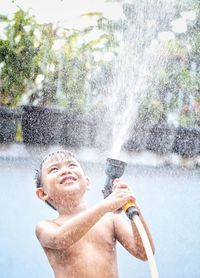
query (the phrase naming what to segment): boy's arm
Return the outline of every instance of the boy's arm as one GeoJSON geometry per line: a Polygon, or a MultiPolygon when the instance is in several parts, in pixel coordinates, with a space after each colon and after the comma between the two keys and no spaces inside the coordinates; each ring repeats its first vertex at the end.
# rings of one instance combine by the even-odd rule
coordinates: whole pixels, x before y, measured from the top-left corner
{"type": "Polygon", "coordinates": [[[36,227],[36,235],[42,246],[47,248],[58,249],[68,248],[75,243],[84,236],[105,213],[114,211],[123,206],[127,201],[132,199],[131,193],[118,189],[120,190],[116,190],[105,199],[95,206],[71,218],[66,220],[63,224],[59,226],[55,223],[47,221],[43,221],[39,223],[36,227]]]}
{"type": "MultiPolygon", "coordinates": [[[[116,238],[123,246],[127,251],[128,251],[134,256],[144,261],[147,260],[146,252],[143,245],[140,235],[134,222],[134,221],[129,222],[124,219],[120,214],[114,214],[114,223],[116,238]]],[[[140,219],[143,225],[148,237],[153,253],[155,253],[155,250],[153,240],[149,230],[145,221],[140,211],[140,219]]],[[[139,210],[138,206],[137,209],[139,210]]]]}
{"type": "Polygon", "coordinates": [[[60,226],[53,222],[47,221],[42,221],[37,224],[36,229],[36,235],[42,246],[47,248],[58,249],[68,248],[69,247],[80,239],[83,235],[87,233],[90,229],[107,211],[101,203],[92,208],[77,215],[67,220],[60,226]]]}

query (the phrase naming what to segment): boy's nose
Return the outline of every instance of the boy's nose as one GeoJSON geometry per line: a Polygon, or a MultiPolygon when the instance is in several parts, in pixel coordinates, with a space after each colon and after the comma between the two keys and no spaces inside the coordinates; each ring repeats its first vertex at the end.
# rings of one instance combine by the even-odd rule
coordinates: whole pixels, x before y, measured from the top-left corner
{"type": "Polygon", "coordinates": [[[71,169],[67,166],[63,166],[61,170],[61,174],[65,174],[68,173],[66,174],[71,173],[71,169]]]}

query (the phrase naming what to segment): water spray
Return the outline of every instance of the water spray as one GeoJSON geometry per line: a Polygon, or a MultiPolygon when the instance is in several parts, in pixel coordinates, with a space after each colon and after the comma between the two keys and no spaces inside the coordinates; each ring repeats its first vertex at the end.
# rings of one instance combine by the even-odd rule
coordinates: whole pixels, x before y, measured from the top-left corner
{"type": "MultiPolygon", "coordinates": [[[[146,253],[148,260],[150,268],[151,276],[153,278],[159,278],[158,273],[154,257],[148,237],[141,221],[139,217],[139,212],[136,207],[133,201],[128,201],[122,208],[125,212],[131,222],[131,224],[135,224],[141,237],[146,253]]],[[[110,158],[107,158],[106,163],[106,167],[105,171],[106,175],[107,175],[106,180],[104,187],[102,191],[105,198],[111,194],[112,192],[113,180],[116,178],[120,178],[123,174],[127,163],[122,161],[110,158]]]]}

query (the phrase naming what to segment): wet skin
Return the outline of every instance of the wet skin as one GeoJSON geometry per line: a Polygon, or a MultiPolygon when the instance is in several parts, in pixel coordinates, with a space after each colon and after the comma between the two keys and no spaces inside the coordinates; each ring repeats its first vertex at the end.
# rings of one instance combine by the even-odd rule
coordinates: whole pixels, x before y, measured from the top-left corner
{"type": "MultiPolygon", "coordinates": [[[[37,190],[37,194],[40,199],[49,201],[57,210],[59,214],[58,219],[41,221],[36,227],[36,234],[43,248],[54,271],[56,278],[72,277],[77,278],[81,277],[86,278],[94,277],[117,278],[118,274],[116,256],[116,242],[117,240],[134,256],[142,260],[146,260],[145,252],[137,230],[133,227],[118,213],[113,213],[129,200],[135,200],[128,186],[119,179],[115,180],[113,193],[92,208],[87,208],[84,198],[86,190],[90,188],[90,183],[78,161],[73,158],[67,159],[60,155],[48,159],[44,164],[42,170],[42,182],[43,186],[37,190]]],[[[153,248],[153,242],[147,227],[141,214],[140,217],[146,230],[153,248]]]]}

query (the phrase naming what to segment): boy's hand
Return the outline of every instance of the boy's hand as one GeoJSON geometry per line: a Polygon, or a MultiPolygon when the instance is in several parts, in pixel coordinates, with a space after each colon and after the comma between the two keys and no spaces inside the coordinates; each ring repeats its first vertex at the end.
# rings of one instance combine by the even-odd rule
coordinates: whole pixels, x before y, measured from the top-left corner
{"type": "Polygon", "coordinates": [[[108,206],[108,210],[113,212],[123,208],[121,207],[129,201],[131,201],[135,202],[136,200],[127,184],[123,182],[119,179],[115,179],[113,182],[113,186],[112,190],[113,190],[111,194],[105,199],[106,205],[108,206]]]}

